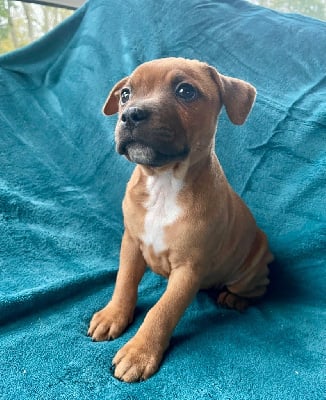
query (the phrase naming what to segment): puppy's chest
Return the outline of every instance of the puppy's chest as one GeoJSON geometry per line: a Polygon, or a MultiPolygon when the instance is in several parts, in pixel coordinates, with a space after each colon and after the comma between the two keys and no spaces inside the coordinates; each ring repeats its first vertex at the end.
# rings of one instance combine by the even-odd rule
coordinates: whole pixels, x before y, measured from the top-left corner
{"type": "Polygon", "coordinates": [[[140,238],[145,248],[145,254],[146,252],[146,247],[157,256],[169,249],[169,237],[167,236],[166,229],[174,224],[182,214],[182,208],[178,202],[178,196],[183,186],[182,180],[176,179],[173,175],[172,171],[168,171],[156,176],[147,176],[146,189],[148,193],[148,198],[143,205],[145,209],[144,226],[142,234],[140,238]]]}

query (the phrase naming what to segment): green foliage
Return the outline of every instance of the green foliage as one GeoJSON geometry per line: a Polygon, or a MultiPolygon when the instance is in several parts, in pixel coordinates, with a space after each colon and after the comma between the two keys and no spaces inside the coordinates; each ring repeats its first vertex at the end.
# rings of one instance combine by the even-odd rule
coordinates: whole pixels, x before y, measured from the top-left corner
{"type": "Polygon", "coordinates": [[[4,40],[8,37],[9,33],[9,28],[8,21],[9,11],[8,4],[6,0],[0,0],[0,41],[4,40]]]}
{"type": "Polygon", "coordinates": [[[6,17],[8,14],[8,6],[7,1],[3,0],[0,0],[0,17],[6,17]]]}
{"type": "MultiPolygon", "coordinates": [[[[72,14],[71,10],[45,6],[35,4],[9,0],[0,0],[0,54],[25,45],[40,37],[51,29],[67,17],[72,14]]],[[[326,20],[326,0],[251,0],[253,3],[284,12],[296,13],[300,13],[314,17],[322,20],[326,20]]]]}
{"type": "Polygon", "coordinates": [[[66,18],[71,15],[73,11],[61,8],[52,7],[29,3],[9,0],[0,0],[0,53],[7,52],[23,46],[37,39],[50,30],[66,18]]]}
{"type": "Polygon", "coordinates": [[[326,0],[255,0],[251,2],[259,5],[277,10],[288,13],[299,13],[319,19],[326,20],[326,0]]]}

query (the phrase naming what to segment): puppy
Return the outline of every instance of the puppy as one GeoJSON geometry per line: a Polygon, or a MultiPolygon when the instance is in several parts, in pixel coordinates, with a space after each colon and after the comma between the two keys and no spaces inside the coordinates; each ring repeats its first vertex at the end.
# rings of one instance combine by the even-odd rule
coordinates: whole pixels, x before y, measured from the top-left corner
{"type": "Polygon", "coordinates": [[[147,379],[157,371],[174,328],[199,289],[219,288],[218,303],[227,307],[242,310],[248,305],[248,301],[263,295],[269,282],[267,265],[273,258],[264,233],[258,228],[250,211],[228,183],[214,151],[217,119],[223,105],[232,123],[243,125],[255,100],[256,91],[249,83],[220,74],[213,67],[198,61],[179,58],[166,58],[145,63],[138,67],[133,73],[116,84],[109,95],[103,109],[105,116],[120,112],[115,132],[116,150],[137,165],[127,186],[123,207],[125,229],[121,245],[120,264],[115,288],[111,301],[92,317],[88,333],[96,341],[116,339],[133,320],[137,297],[137,289],[147,264],[155,272],[169,279],[166,291],[149,312],[135,336],[119,350],[113,360],[115,377],[126,382],[132,382],[147,379]]]}

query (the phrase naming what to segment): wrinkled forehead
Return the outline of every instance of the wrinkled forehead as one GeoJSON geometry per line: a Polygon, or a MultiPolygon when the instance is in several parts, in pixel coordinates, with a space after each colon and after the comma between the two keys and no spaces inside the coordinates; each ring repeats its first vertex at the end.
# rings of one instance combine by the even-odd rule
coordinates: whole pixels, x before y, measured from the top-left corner
{"type": "Polygon", "coordinates": [[[194,60],[162,59],[145,63],[141,65],[132,73],[127,82],[127,83],[132,89],[139,90],[145,93],[151,92],[159,89],[163,90],[165,88],[175,88],[179,83],[184,82],[190,83],[198,89],[201,93],[211,97],[217,94],[217,89],[216,84],[211,76],[209,68],[207,64],[194,60]]]}

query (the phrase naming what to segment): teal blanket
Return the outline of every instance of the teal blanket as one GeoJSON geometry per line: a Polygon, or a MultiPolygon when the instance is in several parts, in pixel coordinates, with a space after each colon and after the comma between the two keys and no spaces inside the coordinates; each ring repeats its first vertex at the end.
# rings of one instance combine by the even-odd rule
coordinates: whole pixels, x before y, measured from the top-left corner
{"type": "Polygon", "coordinates": [[[323,399],[326,392],[325,375],[326,161],[326,26],[323,22],[295,15],[284,15],[237,0],[161,0],[90,0],[69,19],[36,43],[0,58],[0,399],[79,399],[197,399],[265,400],[323,399]],[[121,338],[111,342],[93,343],[86,333],[93,312],[105,305],[114,287],[122,229],[121,200],[133,166],[115,152],[113,134],[116,117],[103,117],[101,108],[110,88],[143,61],[165,56],[180,56],[207,61],[225,74],[247,80],[257,87],[258,94],[256,104],[246,124],[240,127],[233,126],[223,112],[220,120],[216,150],[230,183],[246,202],[269,238],[276,260],[271,267],[272,284],[264,301],[242,314],[217,307],[207,293],[200,292],[178,324],[160,370],[150,380],[137,384],[125,384],[115,379],[109,368],[114,354],[136,331],[148,310],[164,291],[166,280],[147,272],[140,286],[135,322],[121,338]]]}

